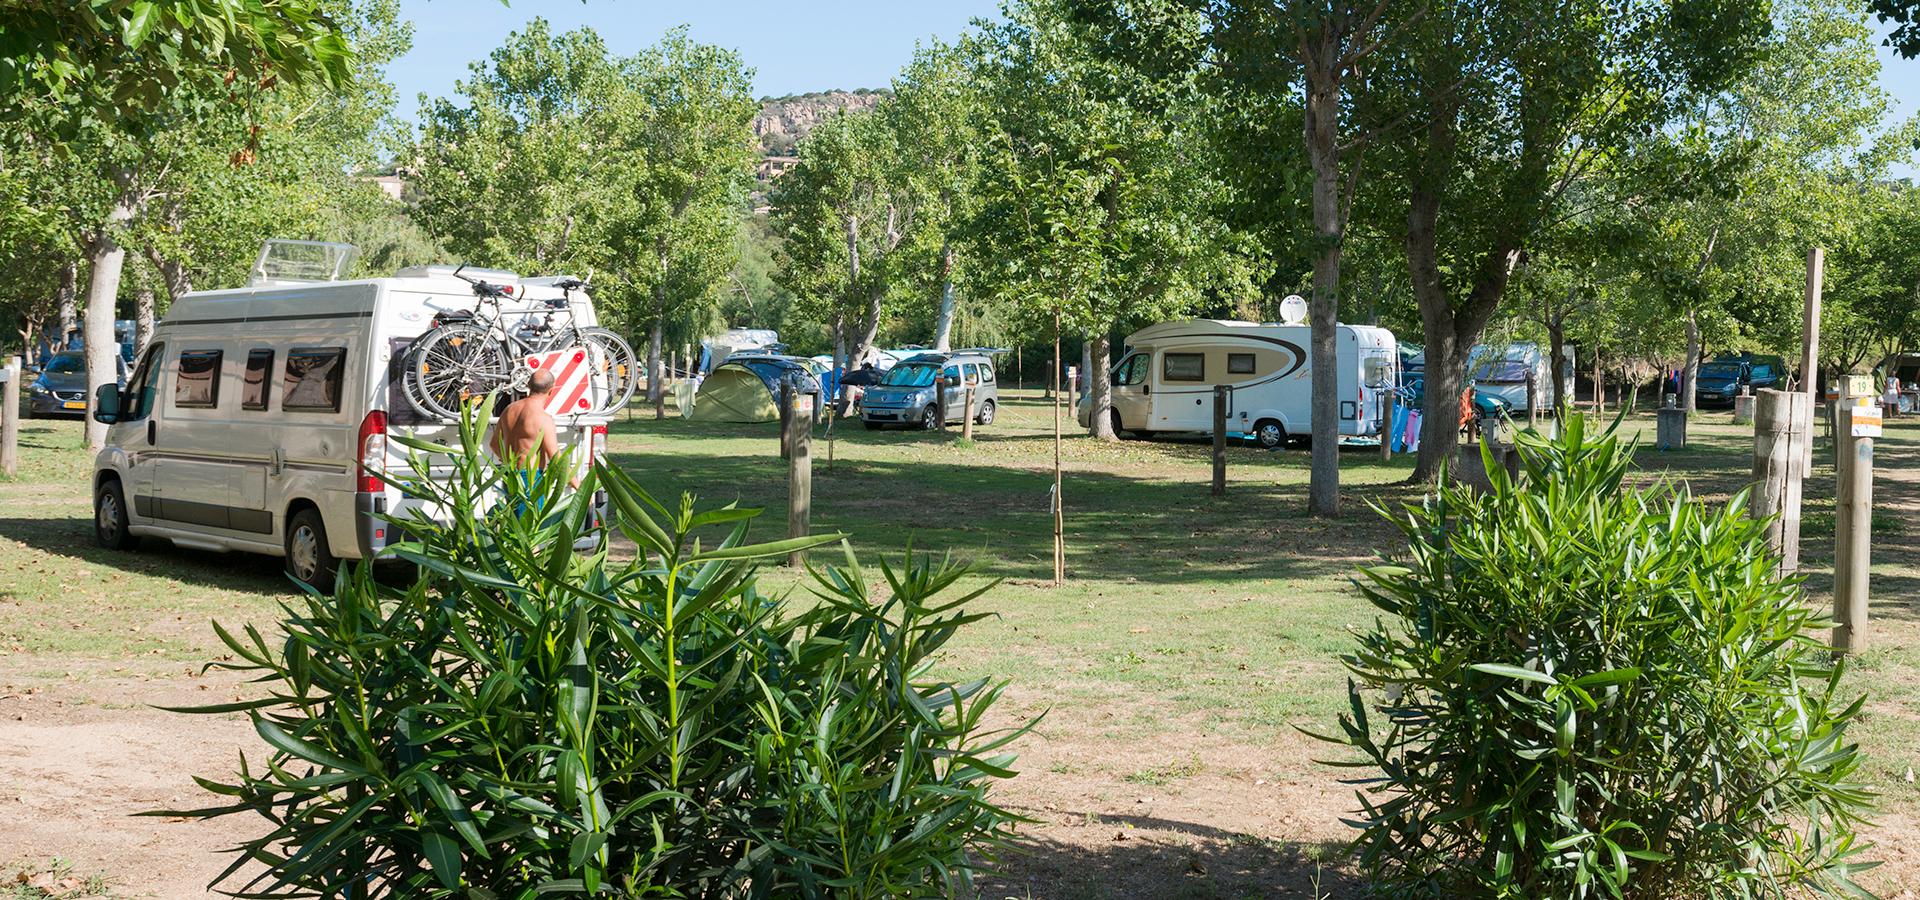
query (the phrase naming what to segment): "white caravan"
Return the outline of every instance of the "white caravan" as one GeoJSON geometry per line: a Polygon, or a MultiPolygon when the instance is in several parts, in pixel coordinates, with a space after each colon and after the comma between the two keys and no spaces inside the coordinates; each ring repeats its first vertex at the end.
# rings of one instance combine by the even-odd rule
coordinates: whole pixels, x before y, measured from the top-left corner
{"type": "MultiPolygon", "coordinates": [[[[1213,386],[1229,385],[1228,429],[1250,436],[1268,448],[1311,436],[1310,328],[1305,325],[1197,319],[1156,324],[1127,337],[1128,353],[1112,368],[1112,414],[1116,432],[1211,432],[1213,386]]],[[[1370,326],[1338,325],[1336,338],[1339,433],[1345,435],[1379,434],[1386,408],[1385,395],[1393,388],[1397,354],[1396,338],[1388,329],[1370,326]]],[[[1080,404],[1080,423],[1087,426],[1090,404],[1080,404]]]]}
{"type": "MultiPolygon", "coordinates": [[[[351,281],[270,281],[257,276],[248,288],[194,292],[172,303],[123,389],[103,385],[94,413],[109,424],[106,444],[94,463],[96,537],[105,547],[129,548],[139,536],[161,537],[184,547],[286,556],[289,575],[313,586],[327,586],[338,560],[369,558],[400,537],[379,514],[406,515],[422,501],[404,496],[372,473],[406,471],[408,451],[389,434],[457,444],[458,426],[421,417],[406,398],[400,365],[410,342],[433,327],[437,313],[474,309],[474,289],[445,266],[404,269],[394,277],[351,281]]],[[[553,279],[522,279],[508,272],[466,270],[466,274],[516,289],[500,306],[503,317],[534,314],[536,303],[565,296],[553,279]]],[[[571,416],[556,418],[559,439],[582,469],[604,452],[607,419],[571,416]]],[[[596,313],[583,292],[575,291],[570,308],[578,326],[594,325],[596,313]]]]}
{"type": "MultiPolygon", "coordinates": [[[[1524,342],[1501,345],[1478,344],[1470,350],[1468,362],[1469,377],[1481,392],[1502,398],[1514,414],[1524,414],[1528,409],[1528,382],[1531,375],[1540,411],[1547,412],[1555,407],[1549,362],[1550,349],[1539,344],[1524,342]]],[[[1573,398],[1575,364],[1574,349],[1569,345],[1564,347],[1560,374],[1566,397],[1573,398]]]]}

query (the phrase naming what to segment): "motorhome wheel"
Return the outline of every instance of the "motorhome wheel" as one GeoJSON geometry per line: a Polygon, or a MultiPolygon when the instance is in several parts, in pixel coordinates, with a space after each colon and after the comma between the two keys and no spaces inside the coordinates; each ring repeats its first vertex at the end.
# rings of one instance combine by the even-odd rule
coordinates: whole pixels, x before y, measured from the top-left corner
{"type": "Polygon", "coordinates": [[[303,509],[291,518],[286,537],[286,569],[293,578],[322,592],[331,591],[337,562],[330,551],[323,522],[318,512],[312,509],[303,509]]]}
{"type": "Polygon", "coordinates": [[[1281,448],[1286,444],[1288,437],[1286,430],[1280,422],[1270,419],[1259,421],[1255,428],[1255,438],[1261,447],[1271,450],[1281,448]]]}

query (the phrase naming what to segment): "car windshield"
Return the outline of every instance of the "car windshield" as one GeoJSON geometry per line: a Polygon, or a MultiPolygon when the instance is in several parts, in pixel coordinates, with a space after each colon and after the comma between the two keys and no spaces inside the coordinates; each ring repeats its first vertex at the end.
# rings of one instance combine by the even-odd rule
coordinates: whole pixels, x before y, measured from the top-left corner
{"type": "Polygon", "coordinates": [[[1485,360],[1476,366],[1472,377],[1475,381],[1498,382],[1525,382],[1530,368],[1525,362],[1514,360],[1485,360]]]}
{"type": "Polygon", "coordinates": [[[84,374],[86,370],[84,357],[77,354],[61,354],[53,358],[46,368],[47,373],[58,374],[84,374]]]}
{"type": "Polygon", "coordinates": [[[1735,363],[1708,363],[1700,366],[1699,375],[1704,377],[1721,378],[1733,378],[1738,376],[1740,371],[1739,365],[1735,363]]]}
{"type": "Polygon", "coordinates": [[[939,366],[926,364],[900,364],[889,370],[882,384],[889,386],[904,387],[921,387],[931,385],[939,370],[939,366]]]}

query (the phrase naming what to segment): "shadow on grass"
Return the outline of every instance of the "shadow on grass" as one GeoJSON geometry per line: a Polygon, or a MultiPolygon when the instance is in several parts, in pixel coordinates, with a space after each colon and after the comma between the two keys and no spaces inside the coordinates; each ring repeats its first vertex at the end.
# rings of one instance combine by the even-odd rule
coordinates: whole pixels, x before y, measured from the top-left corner
{"type": "Polygon", "coordinates": [[[1336,843],[1305,843],[1274,841],[1198,823],[1134,816],[1068,816],[1090,824],[1070,827],[1087,833],[1087,843],[1069,842],[1047,836],[1060,828],[1024,832],[1002,855],[997,872],[981,879],[981,900],[1044,898],[1048,900],[1236,900],[1285,896],[1308,898],[1356,898],[1363,895],[1363,886],[1345,865],[1346,847],[1336,843]]]}
{"type": "Polygon", "coordinates": [[[247,553],[223,553],[177,547],[162,538],[143,538],[134,551],[113,551],[95,545],[91,519],[75,517],[48,518],[0,518],[0,539],[11,539],[31,549],[57,557],[86,562],[124,571],[138,571],[199,586],[264,594],[291,594],[297,590],[286,574],[280,558],[247,553]]]}

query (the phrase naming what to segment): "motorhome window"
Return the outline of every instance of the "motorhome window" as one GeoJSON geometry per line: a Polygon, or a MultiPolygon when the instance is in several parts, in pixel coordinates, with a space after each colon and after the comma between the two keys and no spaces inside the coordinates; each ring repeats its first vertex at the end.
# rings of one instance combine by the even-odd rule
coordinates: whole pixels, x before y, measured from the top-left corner
{"type": "Polygon", "coordinates": [[[163,344],[154,344],[148,348],[134,374],[123,390],[123,407],[118,422],[136,421],[146,417],[151,410],[154,395],[153,374],[156,360],[161,358],[165,348],[163,344]]]}
{"type": "Polygon", "coordinates": [[[1117,385],[1129,386],[1144,383],[1148,373],[1148,358],[1143,355],[1134,355],[1123,361],[1114,373],[1113,383],[1117,385]]]}
{"type": "Polygon", "coordinates": [[[901,387],[922,387],[931,385],[939,369],[935,366],[923,364],[901,364],[890,369],[882,381],[882,385],[901,387]]]}
{"type": "Polygon", "coordinates": [[[248,410],[265,410],[269,408],[270,398],[268,386],[273,368],[275,352],[271,349],[254,349],[249,352],[243,383],[242,408],[248,410]]]}
{"type": "Polygon", "coordinates": [[[177,408],[212,408],[217,406],[222,354],[221,350],[188,350],[181,353],[177,361],[174,401],[177,408]]]}
{"type": "Polygon", "coordinates": [[[1255,355],[1251,353],[1229,353],[1227,359],[1227,370],[1229,374],[1251,374],[1255,372],[1255,355]]]}
{"type": "Polygon", "coordinates": [[[1205,380],[1204,354],[1196,353],[1165,353],[1163,357],[1163,380],[1173,382],[1200,382],[1205,380]]]}
{"type": "Polygon", "coordinates": [[[314,349],[294,349],[288,353],[283,379],[282,410],[336,412],[340,410],[345,367],[346,348],[318,348],[314,349]]]}
{"type": "Polygon", "coordinates": [[[1364,373],[1365,387],[1377,389],[1388,386],[1391,376],[1391,367],[1387,359],[1375,357],[1366,359],[1364,373]]]}

